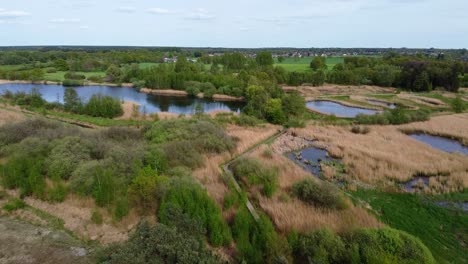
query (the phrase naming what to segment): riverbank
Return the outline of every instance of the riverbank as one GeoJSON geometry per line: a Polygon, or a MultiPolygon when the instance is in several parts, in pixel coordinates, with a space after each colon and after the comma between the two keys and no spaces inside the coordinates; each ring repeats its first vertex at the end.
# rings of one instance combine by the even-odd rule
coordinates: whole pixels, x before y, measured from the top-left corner
{"type": "MultiPolygon", "coordinates": [[[[10,80],[0,79],[0,85],[5,84],[35,84],[56,85],[60,85],[61,83],[59,82],[43,80],[38,81],[22,80],[10,80]]],[[[119,84],[104,82],[100,83],[85,81],[84,82],[82,86],[99,86],[120,87],[125,87],[132,88],[134,87],[132,83],[125,83],[119,84]]]]}

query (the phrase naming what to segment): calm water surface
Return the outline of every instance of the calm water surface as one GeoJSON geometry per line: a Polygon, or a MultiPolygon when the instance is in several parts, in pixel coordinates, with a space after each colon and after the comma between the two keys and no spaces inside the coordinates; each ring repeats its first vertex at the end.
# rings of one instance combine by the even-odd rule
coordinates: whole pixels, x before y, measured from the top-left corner
{"type": "MultiPolygon", "coordinates": [[[[75,88],[80,97],[84,102],[88,101],[91,96],[95,94],[100,94],[114,97],[124,101],[132,101],[140,104],[140,111],[146,111],[146,113],[169,112],[179,114],[192,114],[197,104],[201,104],[205,112],[209,112],[222,110],[226,111],[239,112],[243,106],[243,102],[217,102],[210,99],[205,99],[186,97],[151,95],[139,92],[133,88],[125,87],[93,86],[84,86],[75,88]]],[[[0,95],[8,90],[12,92],[31,92],[33,88],[37,88],[45,100],[49,102],[59,102],[63,103],[63,98],[65,87],[61,85],[27,84],[4,84],[0,86],[0,95]]]]}
{"type": "Polygon", "coordinates": [[[468,155],[468,147],[464,146],[459,142],[456,140],[454,140],[442,137],[429,135],[420,133],[416,133],[418,134],[410,134],[409,136],[413,138],[429,145],[435,148],[449,153],[458,152],[463,154],[468,155]]]}
{"type": "Polygon", "coordinates": [[[327,101],[313,101],[311,102],[307,102],[306,105],[307,107],[325,114],[332,114],[339,117],[345,117],[352,118],[357,116],[358,114],[373,115],[380,111],[362,108],[346,106],[335,102],[327,101]]]}

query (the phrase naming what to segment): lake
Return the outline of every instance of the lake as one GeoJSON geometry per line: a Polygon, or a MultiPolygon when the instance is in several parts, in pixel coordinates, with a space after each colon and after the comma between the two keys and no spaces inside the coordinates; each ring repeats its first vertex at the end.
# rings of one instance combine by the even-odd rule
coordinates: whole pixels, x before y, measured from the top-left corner
{"type": "MultiPolygon", "coordinates": [[[[195,108],[198,104],[202,105],[205,112],[222,111],[239,112],[245,103],[239,102],[221,102],[210,99],[174,96],[164,96],[141,93],[132,88],[126,87],[94,86],[82,86],[75,88],[79,96],[84,102],[88,101],[91,96],[95,94],[100,94],[117,98],[123,101],[132,101],[139,104],[141,112],[146,111],[146,113],[150,113],[167,112],[179,114],[192,114],[195,108]]],[[[59,102],[63,103],[63,98],[65,87],[61,85],[29,84],[4,84],[0,86],[0,95],[8,90],[14,93],[19,92],[31,92],[33,88],[37,88],[44,99],[48,102],[59,102]]]]}
{"type": "Polygon", "coordinates": [[[421,133],[417,133],[415,134],[410,134],[409,136],[417,140],[427,144],[434,148],[450,153],[457,152],[467,155],[468,155],[468,147],[464,146],[458,141],[443,137],[435,136],[430,135],[421,133]]]}
{"type": "Polygon", "coordinates": [[[308,103],[307,101],[306,106],[321,113],[333,115],[339,117],[354,118],[359,114],[370,115],[374,115],[380,111],[375,110],[356,107],[345,106],[345,105],[330,101],[313,101],[308,103]]]}

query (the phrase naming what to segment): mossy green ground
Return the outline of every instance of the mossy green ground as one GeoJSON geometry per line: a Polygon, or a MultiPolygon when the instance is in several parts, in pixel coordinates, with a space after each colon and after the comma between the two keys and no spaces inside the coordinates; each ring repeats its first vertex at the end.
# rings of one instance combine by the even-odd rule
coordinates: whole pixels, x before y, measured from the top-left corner
{"type": "MultiPolygon", "coordinates": [[[[383,222],[391,227],[405,231],[421,239],[424,244],[429,248],[436,259],[440,263],[468,263],[468,214],[463,212],[441,207],[434,204],[435,197],[401,193],[388,193],[372,190],[361,190],[351,194],[354,196],[370,204],[375,215],[383,222]]],[[[459,194],[454,197],[466,197],[466,195],[459,194]]]]}

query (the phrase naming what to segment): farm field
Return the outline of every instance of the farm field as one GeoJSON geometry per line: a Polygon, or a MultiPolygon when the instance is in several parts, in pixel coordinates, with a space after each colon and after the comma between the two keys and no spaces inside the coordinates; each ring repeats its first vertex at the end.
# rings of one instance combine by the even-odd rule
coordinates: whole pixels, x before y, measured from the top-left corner
{"type": "MultiPolygon", "coordinates": [[[[284,58],[284,62],[279,63],[276,58],[275,65],[280,66],[285,68],[286,70],[291,71],[303,72],[310,71],[310,63],[313,57],[304,57],[300,58],[284,58]]],[[[344,61],[344,57],[327,57],[326,62],[329,70],[333,68],[336,64],[341,63],[344,61]]]]}

